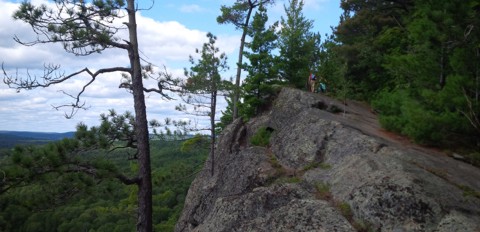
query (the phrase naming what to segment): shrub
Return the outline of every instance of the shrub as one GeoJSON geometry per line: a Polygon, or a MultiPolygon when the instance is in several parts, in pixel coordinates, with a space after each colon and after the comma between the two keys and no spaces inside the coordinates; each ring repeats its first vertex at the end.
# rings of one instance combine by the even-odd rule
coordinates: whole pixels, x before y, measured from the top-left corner
{"type": "Polygon", "coordinates": [[[333,167],[330,164],[322,162],[313,162],[309,164],[302,168],[304,169],[301,170],[306,171],[313,169],[318,168],[325,170],[331,169],[333,167]]]}
{"type": "Polygon", "coordinates": [[[269,145],[269,141],[272,133],[274,131],[270,128],[264,127],[260,127],[250,140],[251,144],[255,145],[256,146],[261,146],[265,147],[269,145]]]}
{"type": "Polygon", "coordinates": [[[460,142],[467,144],[471,144],[473,133],[472,129],[465,117],[460,113],[464,107],[458,100],[454,99],[453,100],[443,95],[447,95],[446,90],[438,91],[426,90],[420,91],[395,89],[397,90],[380,92],[372,102],[374,109],[379,111],[379,120],[381,124],[385,129],[406,135],[418,143],[439,146],[447,146],[456,145],[460,142]]]}
{"type": "Polygon", "coordinates": [[[326,200],[330,200],[332,199],[332,195],[330,191],[330,185],[326,183],[320,182],[321,183],[317,183],[315,187],[317,191],[317,195],[319,199],[326,200]]]}
{"type": "Polygon", "coordinates": [[[466,158],[467,158],[467,161],[476,166],[480,167],[480,152],[475,152],[468,154],[466,158]]]}
{"type": "Polygon", "coordinates": [[[373,224],[367,221],[357,220],[355,220],[352,224],[352,225],[357,231],[358,232],[373,232],[378,231],[374,228],[373,224]]]}
{"type": "Polygon", "coordinates": [[[339,202],[337,205],[337,207],[340,211],[343,216],[350,221],[352,221],[353,215],[352,209],[351,208],[349,204],[345,202],[339,202]]]}
{"type": "Polygon", "coordinates": [[[282,176],[284,177],[280,177],[274,181],[272,182],[275,184],[282,184],[291,183],[293,184],[302,182],[300,181],[302,180],[298,177],[292,176],[294,177],[290,177],[282,176]]]}

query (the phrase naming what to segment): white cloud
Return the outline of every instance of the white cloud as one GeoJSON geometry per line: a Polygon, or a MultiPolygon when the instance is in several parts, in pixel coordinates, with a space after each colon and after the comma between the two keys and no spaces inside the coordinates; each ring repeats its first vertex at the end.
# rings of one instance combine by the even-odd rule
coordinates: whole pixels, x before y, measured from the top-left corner
{"type": "Polygon", "coordinates": [[[174,60],[172,61],[180,60],[184,61],[188,59],[189,54],[197,48],[202,46],[203,42],[206,41],[205,34],[207,33],[197,30],[192,30],[175,21],[163,22],[158,22],[152,19],[139,16],[138,21],[139,26],[138,31],[139,37],[140,49],[145,56],[150,60],[156,61],[157,62],[152,62],[158,66],[161,65],[163,61],[174,60]]]}
{"type": "Polygon", "coordinates": [[[319,10],[325,8],[324,5],[331,0],[304,0],[304,9],[313,10],[319,10]]]}
{"type": "MultiPolygon", "coordinates": [[[[224,75],[225,79],[234,76],[241,31],[234,31],[232,25],[216,25],[215,20],[221,4],[229,6],[234,2],[230,0],[199,0],[193,5],[184,4],[182,9],[191,13],[183,14],[178,11],[185,1],[180,0],[174,3],[160,3],[155,5],[161,7],[154,18],[161,19],[163,15],[171,15],[168,20],[156,20],[142,16],[144,10],[137,14],[137,19],[139,42],[142,57],[162,69],[164,65],[176,77],[183,77],[183,68],[191,67],[188,61],[189,55],[195,55],[195,49],[201,48],[206,39],[207,30],[213,32],[218,37],[217,46],[228,55],[230,70],[224,75]],[[194,25],[198,30],[189,28],[184,25],[194,25]]],[[[99,124],[99,115],[113,108],[120,113],[126,110],[133,111],[133,102],[131,94],[118,87],[121,80],[120,72],[99,76],[95,82],[87,88],[82,98],[90,108],[86,110],[80,110],[73,119],[66,120],[63,115],[65,109],[58,111],[52,109],[52,105],[67,104],[72,100],[58,90],[62,90],[75,95],[90,78],[84,75],[66,83],[44,89],[17,92],[0,82],[0,130],[67,131],[73,131],[77,123],[82,121],[91,126],[99,124]]],[[[14,21],[11,17],[19,4],[0,0],[0,61],[13,76],[17,71],[24,75],[27,68],[31,74],[42,74],[44,64],[61,64],[61,68],[67,72],[77,71],[86,67],[93,71],[108,67],[129,67],[126,50],[116,49],[106,50],[99,54],[81,57],[66,53],[60,44],[44,44],[28,47],[17,44],[13,39],[14,34],[28,42],[36,38],[29,25],[20,21],[14,21]]],[[[185,118],[185,115],[173,109],[178,102],[166,101],[156,94],[148,93],[146,101],[149,119],[169,117],[176,119],[185,118]]],[[[305,10],[311,11],[317,6],[339,4],[339,0],[305,0],[305,10]]],[[[285,0],[277,3],[269,12],[273,14],[270,20],[278,20],[283,13],[283,4],[289,2],[285,0]]],[[[121,38],[127,38],[126,29],[118,33],[121,38]]],[[[53,4],[45,0],[34,0],[33,4],[44,3],[53,4]]],[[[156,86],[152,80],[146,80],[146,86],[156,86]]],[[[322,20],[315,20],[319,22],[326,22],[322,20]]],[[[120,21],[115,25],[122,25],[120,21]]]]}
{"type": "MultiPolygon", "coordinates": [[[[91,126],[99,124],[99,115],[113,109],[120,113],[127,110],[133,111],[133,102],[131,94],[124,90],[118,88],[121,80],[120,72],[100,76],[90,85],[82,96],[82,101],[86,101],[86,106],[91,107],[87,110],[80,110],[72,120],[65,119],[62,110],[56,111],[52,109],[52,105],[68,104],[73,100],[59,90],[75,96],[90,79],[89,75],[81,75],[70,81],[44,89],[35,89],[18,93],[1,82],[0,87],[0,130],[62,131],[73,131],[77,123],[81,121],[91,126]]],[[[62,69],[67,72],[77,71],[86,67],[93,71],[107,67],[125,67],[129,65],[126,51],[117,49],[107,50],[101,53],[85,57],[80,57],[64,52],[61,45],[42,44],[31,47],[26,47],[13,42],[13,36],[30,39],[34,38],[30,27],[22,22],[12,20],[11,16],[13,11],[18,8],[18,4],[0,1],[0,58],[10,75],[15,75],[18,67],[19,75],[25,75],[28,67],[29,73],[40,75],[45,64],[61,64],[62,69]]],[[[167,65],[169,71],[179,76],[183,74],[183,67],[188,65],[188,57],[207,40],[206,32],[190,29],[175,21],[161,22],[137,14],[138,31],[141,54],[148,62],[160,67],[167,65]]],[[[173,109],[179,102],[171,102],[164,100],[157,94],[146,94],[146,100],[149,119],[169,117],[184,119],[185,115],[173,109]]],[[[235,49],[228,46],[233,37],[226,37],[220,40],[228,51],[232,52],[235,49]]],[[[155,85],[152,81],[146,80],[146,85],[155,85]]],[[[125,38],[125,32],[121,32],[121,36],[125,38]]],[[[66,113],[71,109],[65,108],[66,113]]]]}
{"type": "Polygon", "coordinates": [[[205,10],[204,8],[203,10],[203,8],[196,4],[191,4],[187,5],[183,5],[180,7],[180,11],[184,13],[190,13],[201,12],[205,10]]]}

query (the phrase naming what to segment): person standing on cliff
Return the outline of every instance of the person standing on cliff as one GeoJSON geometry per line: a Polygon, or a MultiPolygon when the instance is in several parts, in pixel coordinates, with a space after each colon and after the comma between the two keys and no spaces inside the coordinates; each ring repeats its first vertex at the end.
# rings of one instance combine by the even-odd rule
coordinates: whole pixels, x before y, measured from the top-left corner
{"type": "Polygon", "coordinates": [[[312,73],[310,73],[309,78],[310,92],[314,93],[315,91],[315,84],[316,78],[314,74],[312,73]]]}
{"type": "Polygon", "coordinates": [[[318,92],[325,93],[326,93],[326,81],[324,77],[322,76],[321,76],[319,81],[318,92]]]}

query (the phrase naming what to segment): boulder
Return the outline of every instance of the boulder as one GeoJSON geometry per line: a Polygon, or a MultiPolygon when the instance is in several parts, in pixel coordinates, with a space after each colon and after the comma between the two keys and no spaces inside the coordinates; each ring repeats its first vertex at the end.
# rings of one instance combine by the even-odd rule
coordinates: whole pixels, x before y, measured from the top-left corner
{"type": "Polygon", "coordinates": [[[214,175],[210,173],[211,164],[209,159],[190,187],[181,216],[174,231],[358,231],[480,231],[480,169],[450,157],[440,152],[415,145],[400,137],[391,135],[381,129],[374,113],[366,105],[356,102],[340,102],[325,96],[284,87],[267,111],[246,123],[236,120],[223,131],[217,142],[214,175]],[[264,147],[251,145],[250,139],[259,131],[265,129],[271,133],[269,145],[264,147]]]}

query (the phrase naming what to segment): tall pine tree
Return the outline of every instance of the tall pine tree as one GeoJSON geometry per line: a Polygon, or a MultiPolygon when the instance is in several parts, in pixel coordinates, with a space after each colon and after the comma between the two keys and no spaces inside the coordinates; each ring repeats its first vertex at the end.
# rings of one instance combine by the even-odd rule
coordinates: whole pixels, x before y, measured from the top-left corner
{"type": "Polygon", "coordinates": [[[316,49],[316,41],[315,34],[311,32],[313,25],[313,21],[306,19],[302,12],[304,4],[303,0],[290,0],[288,6],[283,5],[286,14],[286,18],[282,17],[280,22],[281,28],[279,36],[279,73],[282,78],[288,81],[290,85],[299,88],[304,88],[310,73],[314,68],[316,49]]]}
{"type": "Polygon", "coordinates": [[[188,78],[183,86],[184,91],[182,95],[182,98],[186,104],[181,104],[175,108],[180,111],[199,116],[205,116],[209,118],[209,126],[206,128],[198,128],[202,130],[209,130],[211,138],[210,145],[210,155],[209,159],[211,167],[211,175],[213,176],[214,172],[216,129],[216,119],[217,99],[219,95],[224,95],[228,85],[230,86],[228,81],[223,81],[220,73],[228,69],[226,53],[220,53],[219,48],[215,47],[216,38],[212,33],[207,33],[208,43],[204,43],[201,52],[197,48],[196,52],[201,55],[197,62],[191,55],[190,60],[192,66],[189,70],[185,69],[185,76],[188,78]]]}
{"type": "Polygon", "coordinates": [[[248,74],[244,82],[243,87],[244,99],[241,114],[247,118],[251,117],[259,113],[259,108],[268,102],[273,92],[273,86],[275,83],[279,84],[281,80],[279,78],[276,64],[278,57],[274,56],[272,52],[276,49],[278,36],[277,36],[275,31],[277,28],[278,24],[276,23],[266,29],[266,24],[268,20],[267,9],[261,5],[258,10],[253,19],[252,25],[248,32],[248,34],[253,40],[245,45],[250,50],[245,53],[245,57],[249,60],[249,64],[245,63],[244,67],[248,74]]]}

